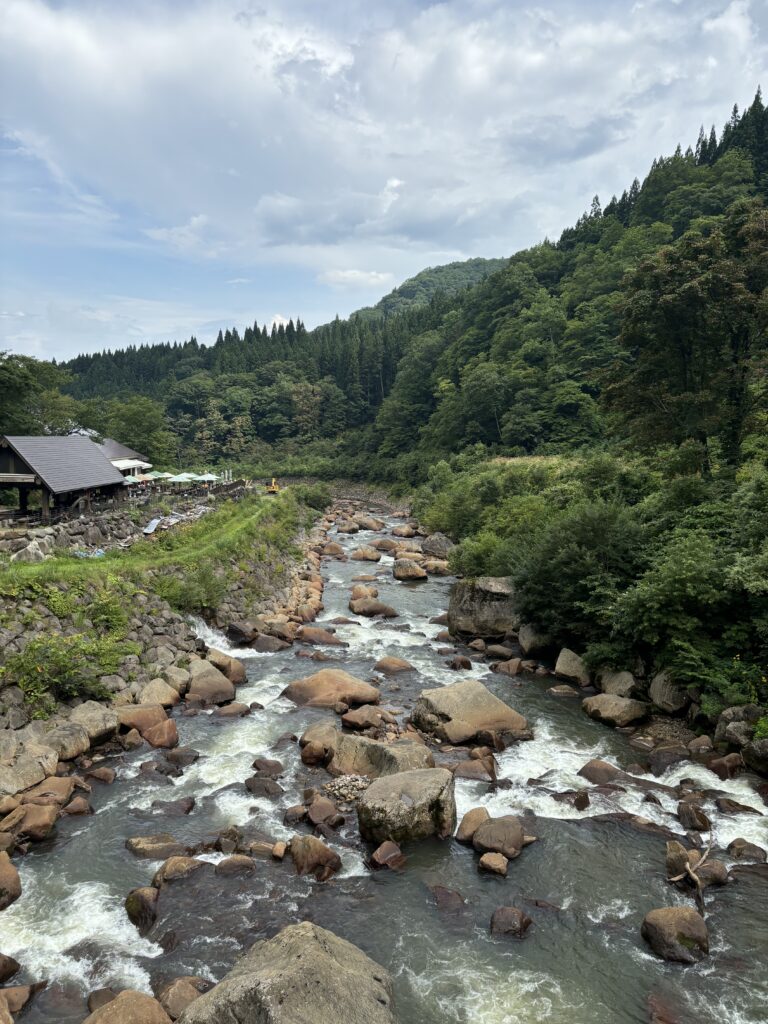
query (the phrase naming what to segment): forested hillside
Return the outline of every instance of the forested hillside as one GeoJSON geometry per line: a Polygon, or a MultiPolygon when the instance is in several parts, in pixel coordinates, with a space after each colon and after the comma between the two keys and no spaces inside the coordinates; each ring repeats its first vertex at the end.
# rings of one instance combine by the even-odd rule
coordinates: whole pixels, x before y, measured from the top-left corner
{"type": "Polygon", "coordinates": [[[556,640],[585,651],[592,664],[667,671],[691,688],[706,715],[733,701],[768,703],[768,388],[768,116],[759,93],[746,112],[734,114],[720,134],[701,132],[696,148],[655,159],[648,175],[602,207],[598,198],[574,227],[515,256],[471,288],[463,289],[437,270],[407,283],[371,311],[309,331],[300,323],[225,331],[211,347],[191,341],[81,357],[64,368],[11,356],[0,358],[0,431],[57,431],[85,425],[134,446],[162,465],[237,465],[250,472],[367,477],[418,491],[418,510],[429,525],[461,541],[453,560],[459,571],[513,575],[523,612],[556,640]]]}

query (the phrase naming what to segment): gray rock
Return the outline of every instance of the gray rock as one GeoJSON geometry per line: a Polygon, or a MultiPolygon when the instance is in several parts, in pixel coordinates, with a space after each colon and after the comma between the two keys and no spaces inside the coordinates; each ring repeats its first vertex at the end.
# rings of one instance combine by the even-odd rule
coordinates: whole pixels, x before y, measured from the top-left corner
{"type": "Polygon", "coordinates": [[[426,838],[433,835],[444,838],[452,835],[456,825],[456,812],[453,775],[445,769],[434,768],[408,771],[376,779],[360,798],[358,805],[358,817],[361,836],[368,841],[379,843],[389,839],[396,842],[426,838]]]}
{"type": "Polygon", "coordinates": [[[423,730],[451,743],[464,743],[474,738],[481,732],[493,732],[503,741],[530,738],[531,734],[525,718],[491,693],[478,679],[468,678],[454,684],[423,691],[415,705],[412,717],[415,725],[423,730]]]}
{"type": "Polygon", "coordinates": [[[582,658],[570,649],[564,648],[560,652],[555,667],[555,674],[560,677],[570,680],[581,686],[588,686],[592,678],[582,658]]]}
{"type": "Polygon", "coordinates": [[[549,637],[542,633],[533,624],[527,623],[520,626],[518,634],[518,641],[523,654],[527,656],[539,654],[548,649],[551,645],[551,641],[549,637]]]}
{"type": "Polygon", "coordinates": [[[764,775],[768,774],[768,738],[758,739],[746,744],[742,751],[742,755],[747,765],[754,770],[764,775]]]}
{"type": "Polygon", "coordinates": [[[442,533],[438,532],[424,538],[421,545],[423,553],[438,559],[447,559],[455,544],[446,536],[442,533]]]}
{"type": "Polygon", "coordinates": [[[585,699],[582,703],[583,710],[592,718],[612,725],[621,727],[626,726],[647,716],[650,706],[645,702],[603,693],[585,699]]]}
{"type": "Polygon", "coordinates": [[[683,688],[675,684],[667,672],[663,671],[656,674],[652,679],[649,690],[650,699],[660,709],[671,714],[682,710],[687,707],[691,699],[683,688]]]}
{"type": "Polygon", "coordinates": [[[627,671],[620,671],[606,670],[601,673],[599,680],[600,687],[603,693],[625,698],[633,696],[637,684],[633,674],[627,671]]]}
{"type": "Polygon", "coordinates": [[[450,633],[485,637],[502,637],[519,629],[519,615],[516,609],[514,592],[510,578],[505,577],[482,577],[472,580],[460,580],[451,589],[448,613],[448,624],[450,633]]]}
{"type": "Polygon", "coordinates": [[[333,756],[328,766],[330,773],[338,775],[363,775],[374,778],[422,768],[434,767],[434,758],[426,745],[417,740],[403,738],[390,743],[376,740],[364,736],[341,733],[336,742],[333,756]]]}
{"type": "Polygon", "coordinates": [[[83,725],[69,721],[61,724],[46,734],[45,740],[46,744],[56,751],[59,760],[67,761],[72,760],[90,749],[90,740],[89,733],[83,725]]]}
{"type": "MultiPolygon", "coordinates": [[[[115,711],[95,701],[87,701],[74,708],[70,715],[69,721],[84,727],[92,743],[102,742],[114,735],[117,730],[118,719],[115,711]]],[[[122,680],[118,677],[114,677],[119,679],[122,687],[122,680]]]]}
{"type": "Polygon", "coordinates": [[[300,1024],[340,1022],[344,1024],[396,1024],[392,1006],[392,984],[388,973],[351,943],[310,922],[287,926],[271,940],[257,942],[215,988],[194,1001],[178,1020],[178,1024],[224,1024],[237,1022],[259,1024],[300,1024]]]}

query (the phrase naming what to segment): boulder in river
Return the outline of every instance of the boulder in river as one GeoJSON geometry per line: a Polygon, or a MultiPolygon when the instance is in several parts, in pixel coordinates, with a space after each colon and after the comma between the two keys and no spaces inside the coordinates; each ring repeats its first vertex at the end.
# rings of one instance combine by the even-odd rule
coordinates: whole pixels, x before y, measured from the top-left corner
{"type": "Polygon", "coordinates": [[[320,882],[326,881],[341,868],[341,860],[338,854],[315,836],[309,835],[301,835],[292,837],[289,846],[289,851],[296,871],[298,875],[312,874],[320,882]]]}
{"type": "Polygon", "coordinates": [[[605,694],[609,694],[620,697],[628,698],[633,696],[637,687],[637,683],[632,673],[625,671],[605,670],[601,672],[598,680],[601,691],[605,694]]]}
{"type": "Polygon", "coordinates": [[[526,838],[522,824],[518,817],[511,815],[507,815],[497,818],[489,818],[479,824],[472,837],[472,845],[477,852],[482,853],[494,852],[503,854],[508,860],[517,858],[526,842],[526,838]]]}
{"type": "Polygon", "coordinates": [[[321,645],[347,647],[347,643],[336,636],[330,631],[318,626],[312,626],[304,625],[300,630],[299,638],[303,643],[321,645]]]}
{"type": "Polygon", "coordinates": [[[573,682],[582,687],[590,685],[591,677],[586,665],[581,657],[575,652],[567,648],[562,648],[558,656],[555,667],[555,675],[573,682]]]}
{"type": "Polygon", "coordinates": [[[501,746],[516,740],[531,738],[531,733],[525,718],[491,693],[479,680],[470,678],[450,685],[422,691],[413,711],[413,722],[418,728],[450,743],[465,743],[474,739],[480,734],[492,734],[501,746]]]}
{"type": "Polygon", "coordinates": [[[19,898],[22,892],[20,877],[17,869],[11,861],[7,852],[3,851],[0,854],[0,911],[4,910],[19,898]]]}
{"type": "Polygon", "coordinates": [[[0,984],[3,984],[16,974],[20,970],[21,966],[18,961],[11,957],[0,953],[0,984]]]}
{"type": "Polygon", "coordinates": [[[171,835],[166,833],[145,836],[137,836],[127,839],[125,843],[126,848],[135,856],[139,858],[155,860],[165,860],[171,857],[186,855],[186,847],[171,835]]]}
{"type": "Polygon", "coordinates": [[[491,935],[518,938],[523,938],[528,929],[533,922],[525,912],[514,906],[503,906],[496,909],[492,916],[490,924],[491,935]]]}
{"type": "Polygon", "coordinates": [[[381,558],[381,552],[371,546],[365,545],[355,550],[351,557],[353,560],[360,561],[378,562],[381,558]]]}
{"type": "Polygon", "coordinates": [[[486,638],[502,637],[519,628],[519,617],[515,604],[514,590],[510,579],[506,577],[478,577],[480,578],[458,581],[451,589],[448,616],[449,632],[454,635],[468,635],[486,638]]]}
{"type": "Polygon", "coordinates": [[[414,670],[414,666],[411,663],[404,659],[392,656],[386,656],[377,661],[374,666],[374,670],[385,675],[391,675],[414,670]]]}
{"type": "Polygon", "coordinates": [[[143,886],[130,891],[125,900],[124,906],[129,919],[143,936],[149,931],[155,922],[157,913],[158,889],[152,886],[143,886]]]}
{"type": "Polygon", "coordinates": [[[177,690],[164,680],[159,677],[151,680],[142,690],[139,701],[140,704],[159,704],[166,708],[174,706],[179,703],[181,698],[177,690]]]}
{"type": "Polygon", "coordinates": [[[233,683],[217,668],[211,662],[200,659],[195,659],[190,662],[189,668],[190,674],[190,685],[186,696],[188,700],[195,701],[210,705],[227,703],[235,698],[235,688],[233,683]]]}
{"type": "Polygon", "coordinates": [[[582,703],[582,709],[592,718],[610,725],[621,727],[627,726],[646,717],[650,706],[645,702],[604,693],[586,698],[582,703]]]}
{"type": "Polygon", "coordinates": [[[768,858],[768,855],[764,849],[740,837],[733,840],[727,848],[728,853],[735,859],[740,860],[753,861],[759,863],[765,863],[768,858]]]}
{"type": "Polygon", "coordinates": [[[367,841],[379,843],[388,840],[398,843],[435,836],[444,839],[452,835],[456,824],[456,812],[453,775],[441,767],[407,771],[377,778],[362,795],[358,803],[358,817],[361,836],[367,841]]]}
{"type": "Polygon", "coordinates": [[[172,1024],[171,1019],[157,1000],[142,992],[131,990],[124,990],[113,999],[89,1015],[82,1024],[172,1024]]]}
{"type": "Polygon", "coordinates": [[[414,560],[405,558],[397,558],[394,563],[393,568],[393,574],[394,578],[401,581],[420,580],[427,579],[427,571],[418,564],[414,560]]]}
{"type": "Polygon", "coordinates": [[[417,739],[403,738],[390,742],[381,741],[360,735],[342,734],[338,736],[328,770],[334,775],[362,775],[373,778],[388,776],[415,769],[430,768],[434,766],[434,759],[428,747],[417,739]]]}
{"type": "Polygon", "coordinates": [[[226,676],[235,686],[244,684],[247,678],[245,667],[242,661],[215,648],[209,648],[206,656],[207,660],[226,676]]]}
{"type": "Polygon", "coordinates": [[[646,914],[641,927],[641,934],[656,955],[666,960],[688,964],[697,962],[709,953],[708,929],[702,916],[691,907],[682,906],[653,909],[646,914]]]}
{"type": "Polygon", "coordinates": [[[471,844],[475,833],[481,824],[490,819],[490,815],[485,807],[477,807],[471,809],[464,814],[459,825],[456,835],[456,840],[461,843],[471,844]]]}
{"type": "Polygon", "coordinates": [[[338,1021],[344,1024],[397,1024],[392,1005],[392,984],[389,974],[354,945],[313,923],[303,922],[287,926],[272,939],[259,941],[212,990],[196,999],[179,1018],[179,1024],[222,1024],[226,1021],[259,1021],[289,1024],[307,1021],[322,1024],[338,1021]]]}
{"type": "Polygon", "coordinates": [[[296,680],[289,684],[281,694],[297,704],[318,707],[332,707],[340,702],[350,705],[358,704],[378,703],[380,696],[378,689],[340,669],[324,669],[312,675],[296,680]]]}
{"type": "Polygon", "coordinates": [[[398,613],[393,607],[377,599],[369,598],[364,598],[360,599],[350,599],[348,607],[354,614],[366,617],[373,617],[392,618],[397,617],[398,613]]]}

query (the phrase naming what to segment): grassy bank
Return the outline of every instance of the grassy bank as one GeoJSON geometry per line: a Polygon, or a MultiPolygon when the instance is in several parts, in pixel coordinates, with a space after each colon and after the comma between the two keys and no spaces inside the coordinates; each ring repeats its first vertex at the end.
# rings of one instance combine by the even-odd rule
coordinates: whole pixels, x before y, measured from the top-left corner
{"type": "MultiPolygon", "coordinates": [[[[115,550],[98,559],[80,559],[66,553],[37,564],[7,563],[0,566],[0,629],[9,645],[0,651],[0,714],[5,710],[1,691],[6,684],[20,687],[31,717],[46,718],[55,711],[58,702],[87,697],[106,699],[110,696],[100,680],[137,659],[143,648],[135,642],[137,609],[149,621],[166,607],[157,598],[167,601],[176,611],[203,614],[216,607],[236,581],[239,593],[256,602],[266,587],[287,577],[289,564],[301,556],[294,538],[313,514],[302,499],[313,496],[296,487],[273,497],[258,495],[226,503],[194,523],[139,541],[127,550],[115,550]]],[[[127,683],[137,676],[131,670],[125,674],[127,683]]]]}

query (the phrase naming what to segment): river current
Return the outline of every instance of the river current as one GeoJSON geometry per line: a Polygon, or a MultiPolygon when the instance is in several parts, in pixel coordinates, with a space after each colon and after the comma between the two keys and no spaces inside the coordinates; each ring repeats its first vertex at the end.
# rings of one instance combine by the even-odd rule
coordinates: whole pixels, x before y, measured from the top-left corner
{"type": "MultiPolygon", "coordinates": [[[[326,884],[296,876],[290,861],[257,860],[254,875],[228,879],[203,871],[162,891],[158,922],[141,938],[122,907],[128,890],[149,883],[159,863],[136,859],[124,849],[126,837],[166,832],[193,846],[233,824],[274,839],[289,838],[295,830],[282,824],[284,808],[301,802],[303,790],[330,780],[325,770],[303,766],[293,737],[332,711],[297,708],[279,695],[288,682],[324,666],[296,656],[296,648],[273,655],[233,648],[222,635],[199,622],[196,629],[206,642],[244,660],[249,678],[236,699],[265,706],[243,719],[176,716],[181,744],[194,747],[202,756],[176,780],[141,773],[140,764],[163,756],[147,748],[106,761],[118,770],[113,786],[93,785],[91,818],[61,818],[55,838],[34,847],[19,863],[24,894],[0,916],[0,950],[23,963],[23,980],[49,982],[19,1018],[20,1024],[80,1024],[86,1015],[85,996],[100,987],[145,989],[184,974],[219,979],[250,944],[297,920],[309,919],[351,940],[392,972],[400,1024],[645,1024],[650,996],[681,1024],[763,1024],[768,1018],[768,868],[738,864],[729,885],[705,892],[711,955],[697,965],[682,967],[655,959],[639,935],[643,916],[651,908],[692,901],[665,881],[665,838],[619,821],[595,817],[626,810],[681,833],[672,796],[660,795],[660,807],[643,801],[642,791],[596,795],[582,812],[551,794],[589,786],[575,773],[587,761],[598,756],[626,768],[639,758],[624,736],[586,718],[577,702],[546,693],[553,680],[527,674],[510,680],[477,661],[470,672],[529,719],[536,737],[499,755],[499,774],[505,789],[457,779],[458,814],[482,803],[494,814],[524,815],[526,831],[539,839],[511,863],[507,878],[479,874],[475,852],[454,841],[405,844],[405,869],[372,873],[365,865],[352,816],[332,843],[342,857],[343,869],[326,884]],[[285,765],[283,797],[256,800],[243,785],[255,756],[277,757],[285,765]],[[489,935],[490,916],[499,905],[521,906],[535,922],[522,942],[496,939],[489,935]],[[439,910],[431,886],[457,889],[466,900],[464,910],[450,915],[439,910]],[[197,804],[189,816],[171,817],[150,805],[193,795],[197,804]]],[[[375,572],[381,599],[398,609],[398,619],[336,626],[349,648],[330,650],[333,665],[370,680],[374,663],[386,654],[406,658],[418,671],[380,680],[383,706],[407,712],[422,689],[457,681],[435,638],[442,628],[428,621],[447,608],[450,577],[403,584],[392,578],[392,558],[385,555],[379,564],[324,559],[324,621],[346,614],[353,576],[375,572]]],[[[768,818],[749,774],[725,783],[699,765],[685,762],[655,781],[670,785],[689,777],[761,812],[727,816],[708,803],[716,848],[739,836],[768,847],[768,818]]],[[[334,536],[349,552],[374,537],[363,531],[355,536],[334,536]]],[[[213,864],[222,855],[204,854],[213,864]]]]}

